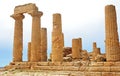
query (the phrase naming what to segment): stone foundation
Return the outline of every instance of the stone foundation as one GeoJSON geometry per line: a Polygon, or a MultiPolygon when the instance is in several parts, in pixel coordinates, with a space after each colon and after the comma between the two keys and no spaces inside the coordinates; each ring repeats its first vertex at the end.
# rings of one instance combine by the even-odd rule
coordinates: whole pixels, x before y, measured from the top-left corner
{"type": "MultiPolygon", "coordinates": [[[[20,70],[33,71],[37,72],[42,71],[46,72],[46,71],[50,72],[51,71],[55,71],[55,73],[54,74],[57,72],[62,72],[61,75],[62,73],[66,73],[68,74],[64,76],[119,76],[120,74],[120,62],[96,62],[82,61],[78,61],[76,62],[53,62],[55,63],[51,62],[11,62],[10,65],[5,67],[4,69],[7,70],[13,69],[16,70],[20,70]]],[[[54,76],[54,75],[50,75],[50,76],[54,76]]],[[[56,75],[58,76],[58,73],[56,75]]],[[[50,73],[45,73],[48,74],[50,73]]]]}

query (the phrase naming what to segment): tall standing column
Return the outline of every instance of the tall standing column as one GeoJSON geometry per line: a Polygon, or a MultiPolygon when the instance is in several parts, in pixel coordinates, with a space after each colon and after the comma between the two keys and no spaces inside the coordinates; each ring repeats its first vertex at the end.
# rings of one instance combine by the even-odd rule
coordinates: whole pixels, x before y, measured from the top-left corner
{"type": "Polygon", "coordinates": [[[14,14],[10,16],[15,19],[15,25],[14,32],[14,36],[13,49],[13,62],[21,62],[22,61],[22,57],[23,43],[23,22],[22,21],[24,17],[24,15],[20,14],[14,14]]]}
{"type": "Polygon", "coordinates": [[[105,42],[106,56],[107,61],[120,61],[120,53],[119,40],[117,28],[117,22],[116,13],[115,6],[111,5],[107,5],[105,8],[105,42]]]}
{"type": "Polygon", "coordinates": [[[45,28],[41,28],[41,61],[47,61],[47,29],[45,28]]]}
{"type": "Polygon", "coordinates": [[[40,25],[41,21],[40,23],[40,17],[41,17],[43,13],[41,12],[35,11],[30,12],[29,13],[32,17],[32,32],[31,45],[31,62],[34,62],[41,61],[40,57],[41,58],[40,54],[41,44],[41,36],[40,38],[41,34],[40,36],[41,23],[40,25]]]}
{"type": "Polygon", "coordinates": [[[52,62],[59,62],[63,61],[63,54],[64,40],[64,36],[62,32],[62,28],[61,15],[58,13],[54,14],[53,15],[53,25],[52,38],[52,62]]]}

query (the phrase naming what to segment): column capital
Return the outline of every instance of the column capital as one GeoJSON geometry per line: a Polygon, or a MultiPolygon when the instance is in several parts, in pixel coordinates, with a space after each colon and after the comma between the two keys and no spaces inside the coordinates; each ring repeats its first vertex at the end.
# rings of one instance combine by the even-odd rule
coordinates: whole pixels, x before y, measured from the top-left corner
{"type": "Polygon", "coordinates": [[[34,16],[41,17],[43,14],[43,12],[39,11],[31,11],[27,14],[30,14],[33,18],[34,16]]]}
{"type": "Polygon", "coordinates": [[[9,17],[11,17],[16,20],[20,20],[24,19],[25,16],[22,14],[14,14],[9,17]]]}

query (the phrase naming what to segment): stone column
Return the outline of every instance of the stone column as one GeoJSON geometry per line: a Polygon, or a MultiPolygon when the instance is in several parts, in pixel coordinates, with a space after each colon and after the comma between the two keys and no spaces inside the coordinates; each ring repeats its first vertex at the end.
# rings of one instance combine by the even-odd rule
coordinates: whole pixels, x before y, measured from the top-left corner
{"type": "Polygon", "coordinates": [[[64,44],[64,36],[62,32],[62,26],[61,22],[62,24],[61,19],[61,15],[57,13],[55,14],[53,14],[53,25],[52,38],[52,62],[59,62],[63,61],[63,51],[64,49],[63,50],[64,44]]]}
{"type": "Polygon", "coordinates": [[[31,42],[29,42],[28,45],[28,62],[32,61],[30,60],[31,58],[31,42]]]}
{"type": "Polygon", "coordinates": [[[24,15],[20,14],[14,14],[10,16],[15,19],[15,25],[14,32],[14,36],[13,49],[13,62],[21,62],[22,61],[22,57],[23,43],[23,22],[22,21],[24,17],[24,15]]]}
{"type": "Polygon", "coordinates": [[[120,53],[119,40],[117,26],[117,22],[116,13],[115,6],[113,5],[107,5],[105,8],[105,43],[106,57],[107,61],[120,61],[120,53]]]}
{"type": "Polygon", "coordinates": [[[94,49],[98,47],[97,46],[96,42],[93,42],[93,51],[94,53],[94,49]]]}
{"type": "Polygon", "coordinates": [[[92,60],[95,60],[96,55],[95,51],[96,53],[97,46],[96,42],[93,42],[93,47],[92,56],[92,60]]]}
{"type": "Polygon", "coordinates": [[[100,52],[100,48],[95,48],[94,51],[93,56],[93,60],[95,60],[96,56],[102,54],[100,52]]]}
{"type": "Polygon", "coordinates": [[[80,59],[81,58],[80,53],[81,53],[80,50],[80,39],[72,39],[72,58],[75,59],[80,59]]]}
{"type": "Polygon", "coordinates": [[[41,21],[40,23],[40,17],[41,17],[43,13],[38,11],[32,11],[28,13],[32,16],[32,32],[31,45],[31,62],[34,62],[41,61],[40,51],[41,47],[41,36],[40,38],[41,34],[40,36],[41,23],[40,25],[41,21]]]}
{"type": "Polygon", "coordinates": [[[47,61],[47,29],[45,28],[41,28],[41,61],[47,61]]]}

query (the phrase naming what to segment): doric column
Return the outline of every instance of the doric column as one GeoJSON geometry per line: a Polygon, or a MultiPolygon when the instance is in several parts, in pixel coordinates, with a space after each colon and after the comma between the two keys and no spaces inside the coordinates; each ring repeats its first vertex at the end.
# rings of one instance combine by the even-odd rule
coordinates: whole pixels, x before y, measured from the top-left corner
{"type": "Polygon", "coordinates": [[[113,5],[107,5],[105,8],[105,42],[106,56],[107,61],[120,61],[120,53],[119,40],[117,28],[117,22],[116,13],[115,6],[113,5]]]}
{"type": "Polygon", "coordinates": [[[47,61],[47,29],[45,28],[41,28],[41,61],[47,61]]]}
{"type": "Polygon", "coordinates": [[[30,62],[31,56],[31,42],[28,42],[28,62],[30,62]]]}
{"type": "Polygon", "coordinates": [[[14,36],[13,49],[13,62],[21,62],[22,61],[22,57],[23,43],[23,22],[22,21],[24,17],[24,15],[20,14],[15,14],[11,15],[12,19],[13,17],[15,21],[14,36]]]}
{"type": "Polygon", "coordinates": [[[32,16],[32,32],[31,45],[31,62],[34,62],[41,61],[40,57],[41,58],[40,54],[41,40],[41,36],[40,38],[41,34],[40,36],[41,23],[40,25],[41,21],[40,23],[40,17],[41,17],[43,13],[41,12],[36,11],[32,11],[28,13],[32,16]]]}
{"type": "Polygon", "coordinates": [[[72,39],[72,58],[75,59],[80,59],[81,57],[80,52],[81,54],[80,43],[80,39],[72,39]]]}
{"type": "Polygon", "coordinates": [[[59,62],[63,61],[63,54],[64,40],[64,36],[62,32],[62,28],[61,15],[57,13],[55,14],[53,14],[53,25],[52,38],[52,62],[59,62]]]}

